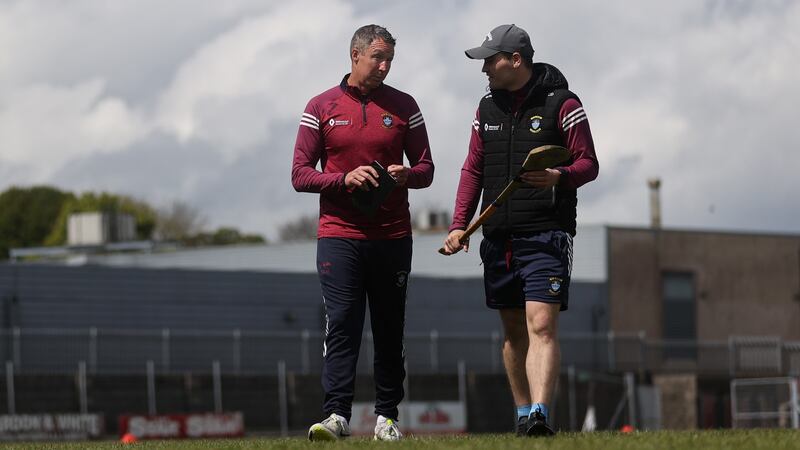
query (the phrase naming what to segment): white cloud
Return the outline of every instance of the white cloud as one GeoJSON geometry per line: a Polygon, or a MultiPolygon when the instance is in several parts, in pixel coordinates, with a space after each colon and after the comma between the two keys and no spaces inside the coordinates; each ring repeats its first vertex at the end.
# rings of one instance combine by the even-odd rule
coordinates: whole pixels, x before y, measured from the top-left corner
{"type": "Polygon", "coordinates": [[[32,0],[0,4],[0,190],[12,183],[54,182],[67,189],[112,189],[160,202],[178,198],[196,205],[214,224],[229,224],[268,234],[279,224],[299,214],[316,212],[317,197],[292,191],[288,171],[300,112],[311,97],[336,84],[349,69],[347,46],[354,28],[367,23],[384,24],[398,39],[396,59],[387,83],[414,95],[425,117],[437,170],[434,186],[411,194],[412,207],[435,206],[451,210],[475,106],[487,83],[478,63],[462,55],[497,24],[514,22],[531,32],[537,59],[558,65],[586,106],[601,164],[600,179],[581,189],[579,221],[640,224],[647,223],[647,177],[661,176],[665,225],[786,230],[800,229],[800,212],[785,203],[797,190],[794,172],[800,165],[793,122],[795,101],[800,95],[795,79],[800,70],[800,2],[769,1],[756,3],[679,1],[635,5],[619,0],[598,3],[577,0],[553,3],[519,1],[477,2],[408,2],[378,5],[368,1],[276,2],[249,0],[203,3],[181,0],[102,3],[80,0],[64,3],[32,0]]]}
{"type": "Polygon", "coordinates": [[[36,84],[0,96],[0,146],[3,150],[2,159],[12,163],[36,164],[40,176],[52,175],[52,170],[72,158],[112,151],[126,147],[147,132],[147,127],[137,112],[132,110],[120,99],[103,96],[104,84],[103,80],[90,80],[76,86],[64,87],[36,84]]]}
{"type": "Polygon", "coordinates": [[[308,2],[291,2],[267,14],[244,18],[232,29],[222,34],[198,50],[196,54],[182,64],[170,86],[161,98],[156,119],[162,128],[176,134],[181,141],[194,138],[210,142],[232,160],[238,152],[265,143],[270,137],[270,120],[297,117],[304,106],[301,94],[313,86],[321,89],[336,81],[336,74],[331,80],[319,78],[316,68],[336,66],[335,60],[346,62],[346,40],[352,32],[352,11],[347,5],[333,1],[315,7],[310,15],[308,2]],[[334,42],[342,42],[341,51],[333,54],[339,57],[331,59],[330,46],[332,37],[334,42]],[[342,20],[329,21],[332,16],[342,20]]]}

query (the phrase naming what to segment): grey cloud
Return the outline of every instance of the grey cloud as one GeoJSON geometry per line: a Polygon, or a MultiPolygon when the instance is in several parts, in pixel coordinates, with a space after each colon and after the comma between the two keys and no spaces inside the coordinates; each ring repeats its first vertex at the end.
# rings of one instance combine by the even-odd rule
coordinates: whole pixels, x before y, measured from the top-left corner
{"type": "Polygon", "coordinates": [[[206,144],[198,142],[179,143],[173,137],[159,134],[117,153],[81,158],[68,163],[51,178],[57,186],[79,192],[102,190],[123,193],[147,200],[155,206],[165,206],[176,200],[184,201],[199,208],[210,220],[210,226],[230,225],[248,231],[271,235],[279,224],[294,218],[298,211],[312,211],[317,199],[309,195],[300,199],[291,187],[289,172],[292,144],[288,138],[277,139],[266,146],[252,149],[233,162],[228,162],[206,144]]]}
{"type": "MultiPolygon", "coordinates": [[[[647,222],[647,177],[661,176],[665,225],[783,231],[800,229],[800,211],[785,204],[798,190],[793,171],[800,165],[792,123],[794,99],[800,97],[794,75],[800,71],[795,55],[800,44],[800,4],[787,1],[758,2],[678,1],[637,6],[624,1],[593,2],[561,1],[544,8],[532,2],[408,2],[380,5],[367,1],[312,3],[230,2],[202,6],[186,1],[120,4],[103,13],[89,0],[58,5],[33,1],[9,57],[13,64],[0,74],[0,117],[9,94],[32,85],[75,86],[98,78],[105,83],[104,97],[120,97],[144,122],[148,135],[121,149],[85,149],[49,178],[35,178],[47,157],[0,165],[0,187],[27,181],[56,183],[70,189],[113,190],[164,203],[180,198],[199,207],[214,226],[227,224],[270,235],[279,223],[317,210],[317,195],[294,193],[288,180],[298,115],[309,98],[337,83],[349,67],[344,50],[356,25],[382,23],[398,38],[397,54],[388,83],[415,96],[425,117],[437,170],[433,187],[411,194],[412,209],[435,206],[451,211],[475,106],[486,85],[479,63],[465,58],[462,50],[479,43],[483,35],[497,23],[515,22],[530,31],[538,59],[561,67],[585,105],[594,134],[601,167],[600,178],[580,190],[579,221],[642,225],[647,222]],[[166,103],[175,106],[177,120],[194,120],[198,130],[178,140],[175,130],[158,121],[166,103]],[[254,40],[264,43],[252,57],[229,54],[254,40]],[[266,30],[251,24],[271,24],[273,15],[290,22],[266,30]],[[302,30],[303,40],[281,35],[291,31],[302,30]],[[63,38],[63,44],[48,39],[45,30],[63,38]],[[213,69],[230,78],[208,76],[213,69]]],[[[9,9],[0,8],[0,24],[9,9]]]]}

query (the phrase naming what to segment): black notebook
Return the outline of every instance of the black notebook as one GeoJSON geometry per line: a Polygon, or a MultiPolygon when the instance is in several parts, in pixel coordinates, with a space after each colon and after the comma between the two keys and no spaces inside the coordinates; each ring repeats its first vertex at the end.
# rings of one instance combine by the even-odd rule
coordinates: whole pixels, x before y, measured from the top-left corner
{"type": "Polygon", "coordinates": [[[379,174],[378,182],[379,186],[375,187],[370,184],[371,189],[367,191],[357,188],[352,193],[352,203],[359,211],[368,216],[373,216],[397,184],[396,180],[389,174],[387,170],[376,161],[372,161],[371,165],[379,174]]]}

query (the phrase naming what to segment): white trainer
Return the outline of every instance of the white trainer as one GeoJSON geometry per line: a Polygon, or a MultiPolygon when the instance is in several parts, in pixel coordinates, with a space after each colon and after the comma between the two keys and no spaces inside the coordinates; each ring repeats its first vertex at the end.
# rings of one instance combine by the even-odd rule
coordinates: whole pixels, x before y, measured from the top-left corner
{"type": "Polygon", "coordinates": [[[393,419],[389,419],[379,414],[374,431],[374,440],[391,441],[399,441],[403,436],[393,419]]]}
{"type": "Polygon", "coordinates": [[[346,418],[334,413],[331,416],[318,423],[311,426],[308,433],[308,437],[310,441],[333,441],[350,436],[351,433],[349,425],[346,418]]]}

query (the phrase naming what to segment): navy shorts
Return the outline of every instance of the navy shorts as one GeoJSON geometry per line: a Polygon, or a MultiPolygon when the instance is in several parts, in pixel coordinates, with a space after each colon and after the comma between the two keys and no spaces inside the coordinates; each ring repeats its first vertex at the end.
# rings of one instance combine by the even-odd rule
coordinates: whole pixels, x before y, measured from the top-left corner
{"type": "Polygon", "coordinates": [[[567,310],[572,261],[572,236],[565,231],[544,231],[499,238],[484,238],[480,246],[480,254],[484,268],[484,281],[487,306],[492,309],[515,308],[524,308],[526,301],[536,301],[548,303],[561,303],[560,311],[567,310]]]}

